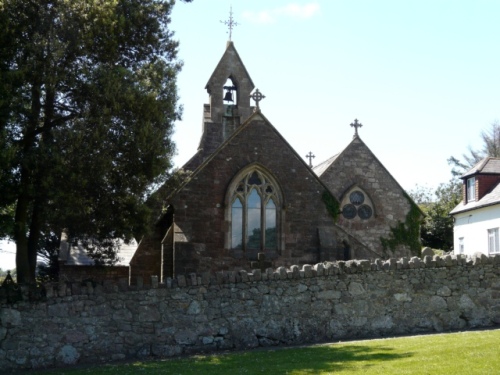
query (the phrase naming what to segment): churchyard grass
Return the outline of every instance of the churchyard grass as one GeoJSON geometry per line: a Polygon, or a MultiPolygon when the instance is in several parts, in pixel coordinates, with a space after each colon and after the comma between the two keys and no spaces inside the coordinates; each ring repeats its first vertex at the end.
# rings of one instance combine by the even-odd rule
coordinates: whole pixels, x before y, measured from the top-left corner
{"type": "Polygon", "coordinates": [[[365,375],[378,374],[390,375],[417,374],[430,374],[434,375],[447,374],[479,374],[483,375],[500,373],[500,357],[498,353],[500,346],[500,329],[493,330],[417,336],[386,339],[379,339],[280,349],[256,350],[228,354],[208,355],[201,355],[177,359],[111,364],[93,367],[40,372],[44,374],[72,375],[85,374],[162,374],[202,375],[218,374],[271,374],[275,375],[286,374],[361,374],[365,375]]]}

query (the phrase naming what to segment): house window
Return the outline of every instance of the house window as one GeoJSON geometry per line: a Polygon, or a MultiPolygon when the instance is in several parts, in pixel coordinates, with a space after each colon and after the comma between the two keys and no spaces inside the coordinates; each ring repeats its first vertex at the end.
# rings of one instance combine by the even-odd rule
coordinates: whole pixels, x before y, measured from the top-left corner
{"type": "Polygon", "coordinates": [[[468,179],[467,180],[467,202],[474,201],[476,200],[475,178],[476,177],[473,177],[468,179]]]}
{"type": "Polygon", "coordinates": [[[272,249],[276,250],[278,247],[277,234],[279,218],[277,207],[279,207],[279,199],[276,186],[260,171],[252,170],[241,179],[232,193],[231,204],[231,249],[255,249],[259,250],[264,249],[272,249]]]}
{"type": "Polygon", "coordinates": [[[498,254],[500,253],[499,242],[499,232],[498,228],[494,228],[492,229],[488,229],[488,250],[489,254],[498,254]]]}
{"type": "Polygon", "coordinates": [[[459,254],[464,254],[465,249],[464,244],[464,237],[460,237],[459,240],[458,248],[459,252],[459,254]]]}

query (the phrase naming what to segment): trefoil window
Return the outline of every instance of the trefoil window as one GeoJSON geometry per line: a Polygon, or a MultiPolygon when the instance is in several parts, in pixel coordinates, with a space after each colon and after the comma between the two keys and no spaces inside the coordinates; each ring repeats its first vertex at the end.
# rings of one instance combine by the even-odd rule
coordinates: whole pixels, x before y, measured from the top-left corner
{"type": "Polygon", "coordinates": [[[366,220],[370,219],[373,215],[372,203],[366,195],[358,188],[354,188],[351,192],[347,194],[342,203],[342,209],[341,211],[344,218],[349,219],[353,219],[358,217],[362,220],[366,220]]]}

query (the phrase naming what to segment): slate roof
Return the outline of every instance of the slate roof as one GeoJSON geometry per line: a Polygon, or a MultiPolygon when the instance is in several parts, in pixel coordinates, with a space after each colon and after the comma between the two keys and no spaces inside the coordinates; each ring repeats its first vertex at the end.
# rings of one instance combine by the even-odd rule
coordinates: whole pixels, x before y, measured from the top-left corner
{"type": "Polygon", "coordinates": [[[488,157],[483,159],[479,162],[473,167],[461,176],[460,178],[465,178],[477,174],[500,174],[500,158],[488,157]]]}
{"type": "MultiPolygon", "coordinates": [[[[493,205],[500,204],[500,184],[498,184],[492,191],[484,195],[480,200],[469,202],[466,205],[462,200],[450,213],[450,215],[473,210],[493,205]]],[[[500,174],[500,158],[492,157],[486,157],[479,162],[466,172],[460,178],[464,179],[470,176],[481,174],[500,174]]]]}
{"type": "Polygon", "coordinates": [[[341,153],[338,153],[330,158],[314,167],[313,166],[313,170],[318,177],[322,177],[321,176],[333,163],[340,154],[341,153]]]}
{"type": "MultiPolygon", "coordinates": [[[[64,256],[65,255],[60,256],[61,260],[65,260],[65,265],[72,266],[90,266],[94,265],[94,260],[89,257],[86,252],[84,248],[79,244],[76,246],[71,246],[68,253],[64,256]]],[[[118,261],[113,266],[128,266],[136,250],[138,245],[136,241],[132,240],[129,244],[125,244],[122,240],[119,240],[119,248],[117,253],[118,257],[118,261]]]]}
{"type": "Polygon", "coordinates": [[[480,208],[495,205],[500,203],[500,184],[498,184],[491,192],[483,196],[483,198],[477,201],[469,202],[465,205],[463,201],[458,204],[450,213],[451,215],[480,208]]]}

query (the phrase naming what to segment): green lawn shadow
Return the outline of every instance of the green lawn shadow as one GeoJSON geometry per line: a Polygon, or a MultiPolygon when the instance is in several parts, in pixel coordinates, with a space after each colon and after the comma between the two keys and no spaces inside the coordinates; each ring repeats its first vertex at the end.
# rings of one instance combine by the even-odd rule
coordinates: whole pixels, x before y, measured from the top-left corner
{"type": "Polygon", "coordinates": [[[322,372],[332,372],[362,367],[367,368],[375,366],[379,363],[390,361],[412,356],[412,353],[396,353],[394,349],[386,346],[371,347],[360,345],[347,345],[325,345],[302,348],[288,348],[250,351],[245,353],[235,353],[220,355],[197,356],[186,359],[155,362],[135,363],[135,366],[139,366],[147,372],[155,373],[160,370],[164,373],[188,375],[193,374],[237,374],[244,373],[251,374],[255,373],[290,374],[296,373],[311,374],[322,372]]]}

